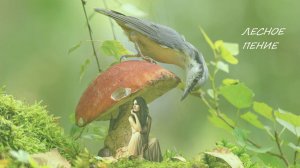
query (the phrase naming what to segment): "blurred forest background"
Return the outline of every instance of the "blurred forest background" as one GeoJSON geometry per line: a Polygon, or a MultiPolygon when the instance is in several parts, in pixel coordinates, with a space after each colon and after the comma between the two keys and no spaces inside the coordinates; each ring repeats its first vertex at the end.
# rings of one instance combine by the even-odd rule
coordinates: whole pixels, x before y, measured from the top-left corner
{"type": "MultiPolygon", "coordinates": [[[[110,8],[125,13],[123,4],[132,4],[144,12],[139,14],[152,21],[170,26],[182,34],[203,53],[207,61],[212,60],[212,52],[200,33],[199,26],[203,27],[206,32],[214,41],[219,39],[240,44],[239,64],[231,67],[230,77],[239,79],[254,91],[256,100],[264,101],[275,108],[279,108],[299,114],[300,73],[300,24],[299,20],[300,12],[300,1],[292,0],[285,1],[261,0],[232,0],[228,1],[208,0],[191,0],[187,1],[177,0],[111,0],[107,2],[110,8]],[[241,35],[247,27],[286,27],[284,36],[266,36],[254,37],[241,35]],[[242,44],[247,41],[280,41],[278,50],[241,50],[242,44]]],[[[83,42],[80,48],[68,55],[68,49],[80,42],[89,40],[88,32],[80,0],[75,1],[61,0],[7,0],[1,2],[0,9],[0,86],[5,85],[7,92],[29,103],[42,100],[47,109],[53,114],[61,117],[60,122],[68,134],[72,124],[69,118],[74,112],[79,98],[87,86],[98,74],[92,53],[90,42],[83,42]],[[80,81],[80,67],[88,57],[92,60],[84,75],[80,81]]],[[[179,89],[175,89],[148,105],[153,118],[152,135],[159,139],[163,150],[169,148],[178,150],[186,156],[192,156],[213,146],[215,141],[226,139],[233,140],[232,136],[220,129],[213,126],[207,119],[208,114],[207,110],[199,99],[189,96],[185,101],[179,102],[182,93],[179,89]]],[[[90,20],[96,45],[99,50],[100,43],[113,38],[108,18],[96,13],[90,20]]],[[[93,7],[104,7],[102,0],[88,0],[86,7],[89,17],[93,14],[93,7]]],[[[119,27],[115,24],[118,39],[133,52],[133,45],[129,42],[119,27]]],[[[113,58],[100,56],[101,69],[105,69],[113,62],[113,58]]],[[[174,66],[161,65],[182,76],[182,70],[174,66]]],[[[89,149],[96,153],[103,143],[99,143],[89,149]]],[[[262,133],[252,132],[253,136],[260,137],[262,133]]],[[[107,125],[106,121],[101,125],[107,125]]],[[[89,141],[83,142],[88,145],[89,141]]],[[[127,14],[132,15],[127,10],[127,14]]]]}

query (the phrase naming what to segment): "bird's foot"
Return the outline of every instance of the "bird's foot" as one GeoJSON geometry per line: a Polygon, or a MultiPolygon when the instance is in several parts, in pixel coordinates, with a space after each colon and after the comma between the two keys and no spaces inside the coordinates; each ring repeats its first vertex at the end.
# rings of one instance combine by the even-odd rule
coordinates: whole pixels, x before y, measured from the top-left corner
{"type": "Polygon", "coordinates": [[[121,62],[129,60],[127,59],[130,58],[141,58],[146,61],[154,64],[158,64],[157,63],[155,60],[148,56],[145,56],[140,54],[136,54],[134,55],[125,55],[121,56],[119,61],[121,62]]]}
{"type": "Polygon", "coordinates": [[[139,55],[124,55],[122,56],[121,56],[119,61],[121,62],[129,60],[127,59],[129,58],[134,58],[132,57],[136,58],[134,57],[139,57],[139,55]]]}
{"type": "Polygon", "coordinates": [[[157,62],[153,59],[151,57],[145,56],[141,56],[144,60],[154,64],[157,64],[157,62]]]}

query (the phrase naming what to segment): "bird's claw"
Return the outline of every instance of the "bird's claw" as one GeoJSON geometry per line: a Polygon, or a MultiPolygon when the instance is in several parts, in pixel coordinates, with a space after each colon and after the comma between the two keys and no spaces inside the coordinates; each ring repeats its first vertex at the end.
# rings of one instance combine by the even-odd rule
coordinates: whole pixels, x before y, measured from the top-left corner
{"type": "Polygon", "coordinates": [[[136,57],[140,57],[137,55],[122,55],[120,58],[119,62],[120,61],[121,62],[129,60],[127,59],[131,57],[131,58],[136,57]]]}
{"type": "Polygon", "coordinates": [[[127,56],[125,55],[124,55],[120,57],[119,62],[122,62],[127,60],[127,56]]]}
{"type": "Polygon", "coordinates": [[[150,57],[138,54],[136,55],[125,55],[121,56],[119,61],[121,62],[126,61],[127,61],[129,57],[138,57],[136,58],[140,57],[144,60],[151,63],[156,64],[158,63],[153,59],[150,57]]]}
{"type": "Polygon", "coordinates": [[[157,63],[155,60],[150,57],[146,56],[142,56],[142,57],[144,60],[154,64],[158,64],[157,63]]]}

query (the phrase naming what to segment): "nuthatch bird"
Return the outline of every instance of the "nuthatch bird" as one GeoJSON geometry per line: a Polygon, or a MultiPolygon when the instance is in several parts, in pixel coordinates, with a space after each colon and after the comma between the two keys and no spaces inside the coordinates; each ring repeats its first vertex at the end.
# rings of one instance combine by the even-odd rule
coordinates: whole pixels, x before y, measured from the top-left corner
{"type": "Polygon", "coordinates": [[[110,17],[116,21],[121,27],[130,40],[134,43],[139,55],[143,57],[146,56],[156,61],[164,63],[173,64],[178,66],[186,70],[186,83],[183,95],[181,99],[182,101],[193,89],[202,85],[207,79],[209,74],[207,66],[203,57],[201,53],[190,43],[184,39],[184,37],[177,32],[172,28],[145,20],[125,15],[115,11],[98,8],[96,8],[95,11],[110,17]]]}

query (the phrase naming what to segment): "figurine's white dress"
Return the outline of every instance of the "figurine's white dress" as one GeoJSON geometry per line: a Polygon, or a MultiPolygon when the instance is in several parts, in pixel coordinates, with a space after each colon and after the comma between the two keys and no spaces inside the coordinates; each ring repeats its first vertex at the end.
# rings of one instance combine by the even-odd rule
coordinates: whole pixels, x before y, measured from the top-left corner
{"type": "MultiPolygon", "coordinates": [[[[159,141],[155,138],[150,139],[147,143],[147,139],[149,138],[149,135],[150,128],[146,128],[148,131],[149,129],[148,133],[144,133],[142,134],[136,130],[132,127],[132,135],[128,145],[128,153],[130,157],[130,155],[137,156],[141,156],[145,159],[150,161],[154,161],[158,162],[162,161],[162,157],[160,148],[159,141]],[[143,153],[143,148],[144,150],[146,147],[146,149],[143,153]]],[[[147,117],[147,122],[152,122],[148,120],[148,118],[147,117]]],[[[152,124],[147,124],[145,125],[149,126],[152,124]]]]}

